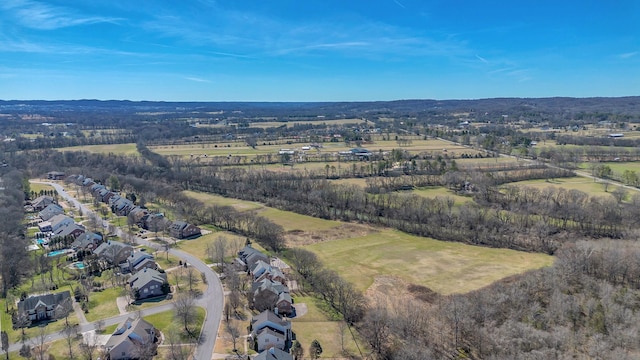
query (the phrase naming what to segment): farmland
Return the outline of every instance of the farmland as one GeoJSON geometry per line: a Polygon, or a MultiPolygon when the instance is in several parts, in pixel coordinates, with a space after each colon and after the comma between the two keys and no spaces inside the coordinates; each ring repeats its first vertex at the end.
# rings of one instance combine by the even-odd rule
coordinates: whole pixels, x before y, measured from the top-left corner
{"type": "Polygon", "coordinates": [[[441,241],[413,236],[393,230],[383,230],[360,237],[327,241],[304,247],[316,253],[327,267],[336,271],[353,284],[363,291],[370,287],[378,276],[394,276],[413,284],[424,285],[441,294],[464,293],[484,287],[502,278],[527,271],[551,265],[553,258],[546,255],[521,252],[503,249],[493,249],[441,241]]]}

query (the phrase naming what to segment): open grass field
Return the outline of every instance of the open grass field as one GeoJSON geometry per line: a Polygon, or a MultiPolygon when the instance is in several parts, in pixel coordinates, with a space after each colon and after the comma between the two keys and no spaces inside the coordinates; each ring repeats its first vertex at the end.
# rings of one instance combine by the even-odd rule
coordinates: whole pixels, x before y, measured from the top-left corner
{"type": "Polygon", "coordinates": [[[509,185],[524,186],[533,187],[541,189],[550,187],[563,188],[569,190],[573,189],[581,191],[593,196],[613,196],[609,194],[616,187],[610,185],[608,188],[608,192],[605,192],[605,186],[601,183],[585,177],[575,176],[577,177],[563,178],[559,178],[547,181],[543,179],[535,180],[531,180],[509,183],[509,185]]]}
{"type": "Polygon", "coordinates": [[[586,162],[580,164],[579,167],[584,170],[590,172],[593,165],[599,166],[600,165],[604,165],[609,166],[612,170],[614,174],[620,175],[626,170],[630,170],[635,171],[640,173],[640,162],[600,162],[594,163],[586,162]]]}
{"type": "Polygon", "coordinates": [[[68,147],[58,149],[58,151],[64,152],[69,151],[86,151],[92,153],[97,153],[106,154],[110,153],[122,155],[137,155],[138,153],[136,148],[136,144],[132,143],[126,144],[119,144],[97,145],[78,146],[68,147]]]}
{"type": "Polygon", "coordinates": [[[321,309],[322,302],[313,297],[307,296],[295,296],[293,301],[297,304],[305,304],[308,310],[307,314],[297,318],[292,318],[292,329],[295,334],[297,339],[305,350],[305,354],[308,354],[308,348],[314,339],[319,341],[323,349],[322,358],[348,358],[343,351],[343,343],[346,354],[359,355],[358,348],[358,344],[361,348],[365,345],[359,340],[355,340],[352,334],[346,326],[341,326],[342,321],[337,319],[333,319],[321,309]],[[322,328],[322,332],[317,330],[322,328]],[[355,341],[359,341],[357,346],[355,341]]]}
{"type": "Polygon", "coordinates": [[[410,192],[412,193],[421,196],[429,198],[442,197],[449,197],[454,199],[454,205],[461,205],[467,202],[473,201],[472,197],[462,196],[458,195],[444,187],[425,187],[423,188],[415,189],[410,192]]]}
{"type": "MultiPolygon", "coordinates": [[[[180,250],[195,256],[205,263],[213,263],[214,261],[208,258],[207,251],[207,246],[214,243],[218,237],[223,236],[227,241],[227,249],[229,254],[236,253],[245,245],[246,238],[230,232],[224,231],[217,231],[199,237],[196,239],[179,241],[176,247],[180,250]]],[[[253,246],[262,250],[263,250],[258,244],[254,244],[253,246]]]]}
{"type": "Polygon", "coordinates": [[[360,237],[322,242],[304,247],[317,254],[326,267],[334,270],[361,290],[366,290],[374,281],[377,276],[385,275],[397,277],[409,283],[426,286],[441,294],[464,293],[481,288],[505,277],[552,264],[553,258],[547,255],[522,252],[511,250],[486,248],[413,236],[399,231],[387,229],[360,237]]]}
{"type": "MultiPolygon", "coordinates": [[[[167,311],[144,317],[144,321],[145,320],[154,325],[154,327],[158,329],[165,334],[169,331],[181,331],[182,329],[179,324],[174,320],[174,311],[167,311]]],[[[198,329],[195,335],[199,336],[199,335],[206,313],[205,309],[200,307],[196,307],[196,319],[195,323],[194,328],[198,329]]],[[[189,340],[185,338],[184,340],[189,340]]]]}
{"type": "Polygon", "coordinates": [[[42,190],[50,191],[55,189],[51,186],[46,184],[42,184],[30,182],[29,186],[31,191],[35,192],[37,195],[42,190]]]}
{"type": "Polygon", "coordinates": [[[202,202],[208,206],[212,205],[225,206],[231,206],[235,209],[239,211],[255,210],[265,207],[261,204],[256,202],[247,201],[225,197],[213,194],[191,191],[182,191],[185,195],[198,200],[202,202]]]}
{"type": "Polygon", "coordinates": [[[110,317],[120,314],[116,302],[116,297],[121,296],[122,288],[117,287],[115,288],[109,288],[100,292],[91,292],[89,295],[89,312],[85,316],[88,321],[91,322],[101,319],[110,317]]]}
{"type": "Polygon", "coordinates": [[[267,218],[277,224],[282,226],[285,231],[321,231],[335,228],[343,224],[337,221],[327,220],[299,214],[293,212],[280,210],[273,208],[266,208],[258,212],[259,215],[267,218]]]}

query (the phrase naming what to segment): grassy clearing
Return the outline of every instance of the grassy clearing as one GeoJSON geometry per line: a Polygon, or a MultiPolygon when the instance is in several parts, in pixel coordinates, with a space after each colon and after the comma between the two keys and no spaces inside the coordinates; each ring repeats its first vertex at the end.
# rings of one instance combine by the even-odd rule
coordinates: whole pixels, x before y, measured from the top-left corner
{"type": "Polygon", "coordinates": [[[184,240],[177,243],[177,248],[181,250],[197,257],[202,261],[206,263],[210,263],[214,262],[213,259],[209,259],[207,255],[207,248],[208,244],[211,244],[220,236],[224,237],[228,242],[228,253],[237,252],[243,247],[246,240],[245,238],[234,233],[223,231],[217,231],[202,236],[196,239],[190,240],[184,240]]]}
{"type": "MultiPolygon", "coordinates": [[[[181,329],[180,325],[175,321],[173,311],[166,311],[152,315],[144,317],[144,321],[145,320],[154,325],[154,327],[165,333],[169,331],[173,328],[181,329]]],[[[198,329],[196,330],[196,337],[200,337],[199,336],[206,313],[205,309],[200,307],[196,307],[196,319],[194,328],[198,329]]],[[[189,340],[185,335],[182,339],[186,341],[189,340]]]]}
{"type": "Polygon", "coordinates": [[[256,202],[247,201],[225,197],[213,194],[191,191],[182,191],[185,195],[198,200],[202,202],[208,206],[214,205],[221,206],[230,206],[239,211],[255,210],[265,207],[261,204],[256,202]]]}
{"type": "Polygon", "coordinates": [[[30,182],[30,190],[38,194],[43,190],[48,191],[53,190],[55,189],[51,186],[46,184],[42,184],[30,182]]]}
{"type": "Polygon", "coordinates": [[[106,289],[100,292],[91,292],[89,295],[89,312],[84,315],[89,322],[97,321],[96,320],[115,316],[119,314],[119,310],[116,302],[116,298],[121,295],[122,289],[118,287],[106,289]]]}
{"type": "Polygon", "coordinates": [[[619,162],[603,162],[591,163],[587,162],[580,164],[580,168],[585,170],[591,172],[591,166],[595,165],[597,166],[602,165],[606,165],[610,167],[614,173],[620,176],[625,170],[629,170],[633,171],[640,172],[640,162],[619,162]]]}
{"type": "Polygon", "coordinates": [[[57,149],[62,152],[71,151],[86,151],[92,153],[108,154],[111,153],[121,155],[138,155],[136,144],[132,143],[126,144],[119,144],[97,145],[78,146],[68,147],[57,149]]]}
{"type": "Polygon", "coordinates": [[[465,203],[473,201],[472,197],[462,196],[458,195],[444,187],[425,187],[423,188],[419,188],[411,191],[411,193],[424,197],[428,198],[443,197],[448,197],[453,198],[455,205],[461,205],[465,203]]]}
{"type": "Polygon", "coordinates": [[[605,192],[605,186],[600,182],[596,182],[592,179],[589,179],[584,177],[576,176],[577,177],[561,178],[550,180],[538,179],[540,180],[531,180],[509,183],[509,185],[524,186],[533,187],[543,189],[551,187],[562,188],[569,190],[573,189],[581,191],[593,196],[613,196],[609,193],[616,187],[610,185],[608,188],[608,192],[605,192]]]}
{"type": "Polygon", "coordinates": [[[376,277],[382,275],[395,276],[409,283],[426,286],[441,294],[464,293],[481,288],[505,277],[552,264],[553,258],[547,255],[521,252],[512,250],[486,248],[413,236],[396,230],[384,230],[379,232],[360,237],[322,242],[304,247],[318,255],[326,267],[334,270],[361,290],[366,290],[374,281],[376,277]]]}
{"type": "Polygon", "coordinates": [[[339,226],[342,224],[337,221],[327,220],[299,214],[293,212],[280,210],[273,208],[266,208],[258,213],[258,214],[267,218],[283,227],[285,231],[299,230],[304,231],[318,231],[331,229],[339,226]]]}
{"type": "MultiPolygon", "coordinates": [[[[300,317],[292,319],[292,329],[295,334],[297,339],[308,354],[308,347],[314,339],[318,340],[323,348],[323,352],[321,358],[346,358],[342,343],[347,354],[358,354],[358,349],[353,337],[349,330],[345,327],[341,327],[342,320],[332,320],[322,309],[321,301],[313,297],[303,296],[296,296],[294,300],[296,304],[300,304],[304,303],[307,307],[308,313],[300,317]],[[322,328],[322,332],[317,330],[322,328]]],[[[362,347],[362,342],[358,340],[358,344],[362,347]]]]}

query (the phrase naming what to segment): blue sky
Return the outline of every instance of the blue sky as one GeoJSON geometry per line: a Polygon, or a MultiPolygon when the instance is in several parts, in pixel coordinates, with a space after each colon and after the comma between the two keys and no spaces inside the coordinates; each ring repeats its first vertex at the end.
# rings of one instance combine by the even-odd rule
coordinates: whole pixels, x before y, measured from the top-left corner
{"type": "Polygon", "coordinates": [[[464,99],[498,97],[601,96],[640,96],[640,0],[527,1],[419,0],[275,0],[269,1],[215,0],[73,0],[63,1],[1,0],[0,5],[0,99],[114,99],[184,101],[355,101],[413,99],[464,99]]]}

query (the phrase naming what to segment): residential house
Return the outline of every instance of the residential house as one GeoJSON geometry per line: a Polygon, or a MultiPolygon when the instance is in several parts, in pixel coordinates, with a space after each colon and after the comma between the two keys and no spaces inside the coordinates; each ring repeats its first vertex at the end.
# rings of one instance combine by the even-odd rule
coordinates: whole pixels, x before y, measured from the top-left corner
{"type": "Polygon", "coordinates": [[[119,196],[118,194],[112,191],[108,191],[104,196],[103,195],[101,201],[104,203],[109,204],[111,198],[112,198],[115,196],[119,196]]]}
{"type": "Polygon", "coordinates": [[[138,272],[129,279],[129,284],[136,294],[136,300],[140,300],[152,297],[163,295],[169,292],[169,285],[167,281],[166,273],[161,273],[155,269],[145,268],[143,270],[138,272]]]}
{"type": "Polygon", "coordinates": [[[51,219],[54,215],[64,214],[64,210],[63,209],[60,205],[53,203],[52,203],[39,212],[39,216],[43,221],[47,221],[51,219]]]}
{"type": "Polygon", "coordinates": [[[260,281],[266,278],[275,281],[277,281],[283,284],[286,284],[286,278],[280,269],[267,263],[262,260],[258,260],[255,265],[251,272],[254,278],[254,282],[260,281]]]}
{"type": "MultiPolygon", "coordinates": [[[[131,200],[122,197],[118,197],[117,200],[115,200],[111,206],[112,211],[117,215],[120,216],[127,216],[128,214],[135,206],[131,200]]],[[[111,198],[111,199],[115,198],[115,196],[111,198]]]]}
{"type": "Polygon", "coordinates": [[[239,257],[235,260],[237,264],[246,271],[252,271],[255,267],[258,261],[269,262],[268,256],[255,249],[250,246],[252,245],[248,245],[238,252],[239,257]]]}
{"type": "Polygon", "coordinates": [[[143,217],[148,214],[148,210],[142,208],[138,206],[136,206],[131,210],[127,216],[128,216],[130,223],[135,224],[141,224],[143,217]]]}
{"type": "Polygon", "coordinates": [[[134,250],[130,257],[127,258],[126,262],[120,263],[121,272],[124,273],[129,273],[127,272],[135,273],[146,268],[157,270],[158,266],[154,259],[153,255],[146,252],[134,250]]]}
{"type": "Polygon", "coordinates": [[[72,308],[71,306],[64,306],[64,302],[71,302],[70,292],[68,290],[60,293],[53,293],[35,296],[31,296],[18,302],[18,314],[27,314],[29,320],[33,322],[46,320],[50,320],[65,316],[72,308]]]}
{"type": "Polygon", "coordinates": [[[133,252],[133,248],[129,245],[116,241],[109,240],[99,245],[94,251],[94,255],[95,254],[106,261],[112,265],[117,265],[121,263],[126,261],[128,257],[130,257],[133,252]]]}
{"type": "Polygon", "coordinates": [[[71,245],[74,249],[87,249],[92,250],[96,248],[102,241],[102,236],[92,232],[88,231],[79,235],[71,245]]]}
{"type": "Polygon", "coordinates": [[[165,229],[169,226],[169,220],[165,218],[164,214],[160,213],[153,214],[148,214],[143,216],[141,222],[141,227],[147,230],[157,232],[163,231],[165,229]]]}
{"type": "Polygon", "coordinates": [[[290,315],[293,310],[292,303],[293,303],[288,287],[277,281],[266,278],[258,282],[254,282],[252,285],[252,305],[257,311],[271,310],[275,311],[278,315],[290,315]]]}
{"type": "Polygon", "coordinates": [[[64,172],[52,171],[47,173],[47,178],[53,180],[62,180],[65,178],[65,174],[64,172]]]}
{"type": "Polygon", "coordinates": [[[182,221],[175,221],[170,225],[169,230],[171,236],[178,239],[183,239],[195,237],[201,235],[201,229],[195,225],[182,221]]]}
{"type": "Polygon", "coordinates": [[[274,347],[283,350],[289,349],[292,337],[291,328],[291,323],[281,318],[273,312],[269,310],[266,310],[252,318],[251,323],[251,337],[254,341],[255,349],[257,351],[262,351],[274,347]]]}
{"type": "Polygon", "coordinates": [[[293,360],[293,356],[287,352],[274,347],[271,348],[260,353],[252,359],[257,360],[293,360]]]}
{"type": "MultiPolygon", "coordinates": [[[[129,318],[120,323],[105,345],[105,350],[108,352],[110,360],[128,360],[137,358],[141,348],[155,347],[156,339],[156,331],[153,325],[141,318],[129,318]]],[[[154,353],[155,349],[150,352],[154,353]]]]}
{"type": "Polygon", "coordinates": [[[81,225],[73,223],[66,226],[61,227],[55,231],[51,238],[71,238],[74,240],[82,234],[86,232],[85,228],[81,225]]]}
{"type": "Polygon", "coordinates": [[[40,196],[35,199],[31,201],[31,205],[34,211],[41,211],[49,205],[53,203],[54,203],[54,198],[50,196],[46,195],[42,195],[44,196],[40,196]]]}
{"type": "Polygon", "coordinates": [[[63,214],[57,214],[52,217],[47,221],[40,222],[38,225],[40,232],[57,232],[60,228],[68,226],[74,224],[74,220],[71,218],[63,214]]]}

